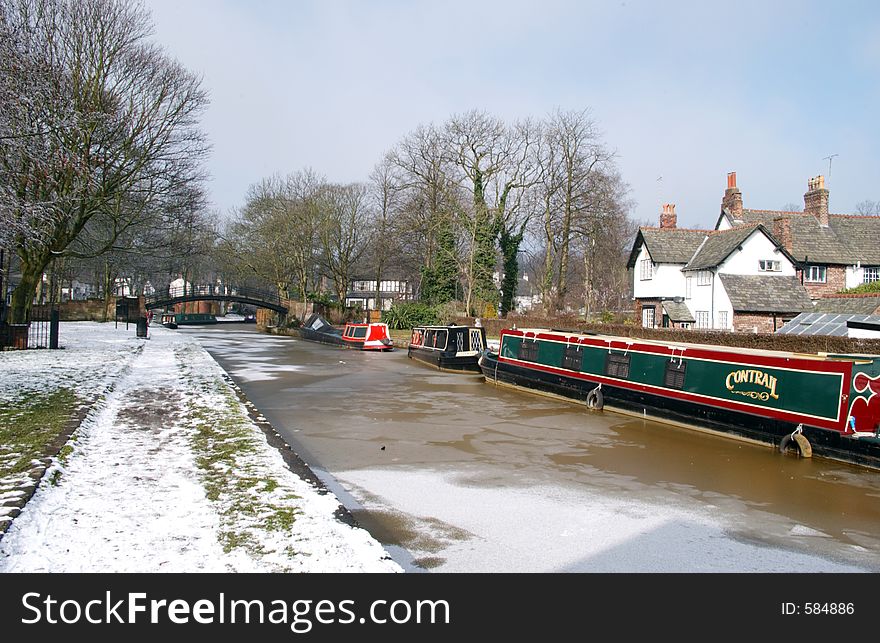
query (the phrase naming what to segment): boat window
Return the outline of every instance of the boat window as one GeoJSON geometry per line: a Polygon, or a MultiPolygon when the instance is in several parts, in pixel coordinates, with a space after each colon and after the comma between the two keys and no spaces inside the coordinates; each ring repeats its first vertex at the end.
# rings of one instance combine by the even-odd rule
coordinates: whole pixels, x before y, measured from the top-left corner
{"type": "Polygon", "coordinates": [[[482,350],[483,346],[481,333],[479,329],[470,329],[470,350],[474,351],[478,351],[482,350]]]}
{"type": "Polygon", "coordinates": [[[524,339],[521,344],[520,348],[519,359],[526,361],[536,362],[538,359],[538,347],[539,345],[537,340],[524,339]]]}
{"type": "Polygon", "coordinates": [[[664,386],[671,388],[682,389],[684,385],[686,368],[687,364],[682,361],[677,361],[671,360],[667,362],[664,380],[664,386]]]}
{"type": "Polygon", "coordinates": [[[355,326],[353,328],[352,337],[361,339],[366,337],[368,328],[365,326],[355,326]]]}
{"type": "Polygon", "coordinates": [[[578,345],[569,344],[565,347],[562,360],[562,367],[571,370],[580,371],[581,368],[583,352],[578,345]]]}
{"type": "Polygon", "coordinates": [[[434,347],[435,336],[436,330],[427,330],[424,335],[423,345],[427,347],[434,347]]]}
{"type": "Polygon", "coordinates": [[[436,330],[435,338],[434,347],[442,349],[446,347],[447,339],[447,330],[436,330]]]}
{"type": "Polygon", "coordinates": [[[628,355],[609,353],[606,360],[606,375],[613,377],[624,379],[628,379],[629,377],[631,355],[628,355]]]}

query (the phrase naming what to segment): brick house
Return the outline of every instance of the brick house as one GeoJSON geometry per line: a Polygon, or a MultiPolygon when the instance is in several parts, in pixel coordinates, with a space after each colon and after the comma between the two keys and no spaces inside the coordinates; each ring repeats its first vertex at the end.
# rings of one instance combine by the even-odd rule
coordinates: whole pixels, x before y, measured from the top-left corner
{"type": "Polygon", "coordinates": [[[804,196],[804,212],[747,209],[743,207],[742,195],[736,184],[736,173],[729,173],[728,186],[722,201],[722,210],[715,227],[718,231],[743,226],[762,224],[797,262],[797,275],[812,299],[816,300],[844,289],[880,280],[880,217],[829,213],[829,192],[821,175],[808,180],[808,190],[804,196]]]}

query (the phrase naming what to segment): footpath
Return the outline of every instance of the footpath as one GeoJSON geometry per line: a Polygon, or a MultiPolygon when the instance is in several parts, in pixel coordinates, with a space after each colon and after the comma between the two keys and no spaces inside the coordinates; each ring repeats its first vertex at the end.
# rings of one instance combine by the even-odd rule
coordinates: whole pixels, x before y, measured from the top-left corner
{"type": "Polygon", "coordinates": [[[402,572],[378,541],[352,521],[349,514],[236,389],[224,371],[194,339],[160,327],[151,327],[149,339],[137,338],[134,326],[81,322],[61,324],[61,350],[0,352],[0,572],[402,572]]]}

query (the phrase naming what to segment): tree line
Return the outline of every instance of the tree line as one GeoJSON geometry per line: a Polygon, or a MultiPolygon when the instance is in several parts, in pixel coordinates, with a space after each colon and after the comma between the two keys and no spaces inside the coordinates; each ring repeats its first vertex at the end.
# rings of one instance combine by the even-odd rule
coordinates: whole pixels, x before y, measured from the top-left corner
{"type": "Polygon", "coordinates": [[[275,287],[281,295],[304,299],[344,299],[354,279],[409,279],[422,302],[448,304],[476,315],[509,313],[525,283],[547,313],[568,310],[596,311],[626,307],[629,287],[623,256],[634,232],[627,187],[590,111],[556,111],[543,118],[509,122],[477,110],[451,116],[444,123],[420,125],[392,146],[362,183],[338,184],[310,169],[265,178],[249,188],[242,206],[225,222],[207,207],[203,165],[210,149],[198,122],[209,101],[199,79],[153,42],[150,14],[135,0],[0,0],[0,274],[17,276],[7,321],[22,322],[49,272],[58,279],[92,281],[109,297],[118,278],[124,276],[136,292],[148,282],[160,287],[179,275],[190,281],[221,278],[227,283],[275,287]]]}
{"type": "Polygon", "coordinates": [[[151,41],[152,27],[150,17],[140,4],[129,0],[0,0],[0,248],[11,255],[5,271],[18,273],[7,321],[23,323],[47,272],[90,271],[106,280],[131,269],[139,262],[172,263],[190,236],[196,219],[200,228],[205,226],[202,164],[209,150],[198,121],[208,101],[200,80],[151,41]]]}
{"type": "Polygon", "coordinates": [[[421,300],[432,305],[458,302],[459,309],[479,316],[495,310],[502,316],[513,310],[524,272],[547,314],[574,309],[590,312],[625,307],[629,288],[623,258],[635,228],[629,217],[628,187],[620,176],[613,152],[606,146],[589,111],[556,111],[543,120],[527,119],[510,123],[479,110],[456,115],[439,125],[421,125],[405,136],[382,157],[365,183],[337,184],[309,169],[265,179],[249,188],[244,204],[224,230],[219,248],[224,271],[239,281],[251,279],[273,284],[281,294],[305,300],[319,295],[323,281],[330,281],[334,296],[342,303],[354,277],[379,283],[390,275],[413,280],[421,300]]]}

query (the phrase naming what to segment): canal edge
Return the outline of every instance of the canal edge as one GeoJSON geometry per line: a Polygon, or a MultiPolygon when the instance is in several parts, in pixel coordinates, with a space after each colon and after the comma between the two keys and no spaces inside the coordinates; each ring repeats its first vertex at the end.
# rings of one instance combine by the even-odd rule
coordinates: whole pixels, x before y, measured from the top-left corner
{"type": "MultiPolygon", "coordinates": [[[[250,420],[263,432],[269,445],[279,453],[288,468],[295,474],[310,484],[321,494],[332,493],[339,503],[333,515],[339,521],[354,528],[365,529],[375,540],[375,536],[359,523],[352,512],[362,507],[327,470],[322,470],[323,476],[319,476],[315,471],[293,448],[251,400],[246,395],[231,376],[215,361],[222,372],[223,379],[232,390],[245,409],[250,420]]],[[[415,563],[415,556],[402,546],[382,542],[376,539],[394,561],[400,565],[406,573],[425,573],[429,571],[415,563]]]]}

